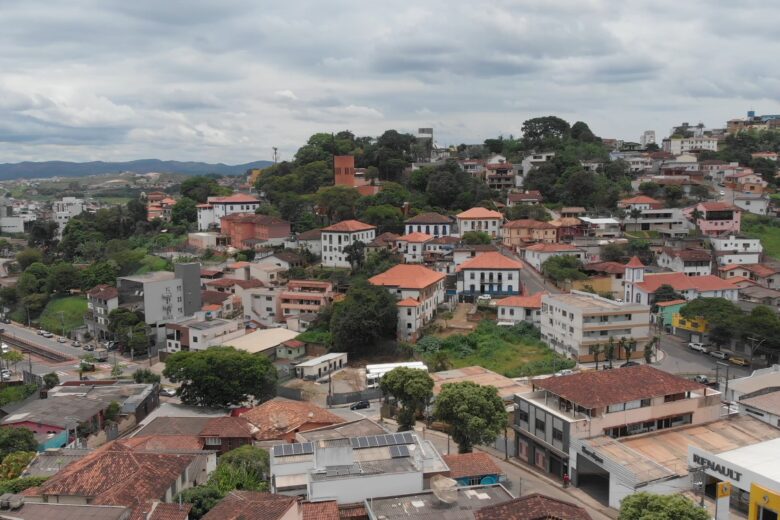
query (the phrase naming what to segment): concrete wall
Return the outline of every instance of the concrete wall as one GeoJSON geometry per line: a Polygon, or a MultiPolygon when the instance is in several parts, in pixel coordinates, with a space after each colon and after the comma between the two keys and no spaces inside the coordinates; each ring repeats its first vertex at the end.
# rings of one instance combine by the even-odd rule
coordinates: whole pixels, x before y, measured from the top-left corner
{"type": "Polygon", "coordinates": [[[395,474],[363,475],[358,478],[332,479],[310,482],[308,486],[308,500],[334,499],[341,503],[361,502],[371,497],[382,496],[391,496],[418,493],[423,490],[423,472],[406,472],[395,474]]]}

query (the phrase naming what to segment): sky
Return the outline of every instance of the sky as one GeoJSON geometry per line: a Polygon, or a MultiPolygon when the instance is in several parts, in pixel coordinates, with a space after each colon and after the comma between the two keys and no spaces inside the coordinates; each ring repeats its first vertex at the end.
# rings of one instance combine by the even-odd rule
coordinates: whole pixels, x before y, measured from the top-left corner
{"type": "Polygon", "coordinates": [[[553,114],[573,122],[586,121],[597,135],[637,141],[642,130],[654,129],[659,139],[682,121],[718,128],[752,108],[759,113],[780,113],[780,40],[777,36],[780,2],[769,0],[712,1],[688,0],[613,0],[353,1],[349,0],[265,2],[254,0],[50,0],[46,2],[0,0],[0,162],[55,160],[128,160],[146,158],[236,163],[272,158],[272,147],[278,147],[280,159],[290,159],[311,133],[350,130],[359,135],[380,135],[386,128],[415,133],[419,127],[433,127],[437,144],[481,143],[487,137],[519,135],[524,119],[553,114]]]}

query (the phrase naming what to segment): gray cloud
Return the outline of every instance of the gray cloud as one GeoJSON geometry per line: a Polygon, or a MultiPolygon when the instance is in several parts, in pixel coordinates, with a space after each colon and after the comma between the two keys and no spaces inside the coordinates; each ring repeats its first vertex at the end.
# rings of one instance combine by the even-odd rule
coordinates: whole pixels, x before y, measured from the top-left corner
{"type": "Polygon", "coordinates": [[[353,0],[269,2],[246,0],[74,0],[66,3],[0,2],[0,72],[0,152],[4,161],[62,159],[70,160],[159,158],[237,162],[269,157],[273,145],[287,158],[314,132],[347,128],[362,135],[376,135],[388,127],[406,131],[432,125],[441,144],[477,142],[496,134],[519,134],[523,119],[554,113],[571,120],[585,120],[600,135],[636,140],[640,131],[650,127],[662,134],[679,120],[702,121],[714,127],[750,108],[769,113],[780,112],[780,73],[774,65],[780,47],[775,34],[780,5],[769,0],[748,0],[734,4],[675,0],[611,2],[607,0],[533,0],[357,2],[353,0]]]}

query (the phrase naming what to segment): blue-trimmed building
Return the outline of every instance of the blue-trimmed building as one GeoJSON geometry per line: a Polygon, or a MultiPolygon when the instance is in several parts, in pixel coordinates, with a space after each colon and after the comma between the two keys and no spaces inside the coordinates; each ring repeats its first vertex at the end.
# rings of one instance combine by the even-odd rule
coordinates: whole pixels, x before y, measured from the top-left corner
{"type": "Polygon", "coordinates": [[[489,295],[493,297],[502,297],[522,294],[522,288],[520,280],[520,271],[523,267],[521,263],[498,252],[486,252],[462,263],[457,268],[457,293],[460,300],[471,301],[475,298],[482,295],[489,295]]]}

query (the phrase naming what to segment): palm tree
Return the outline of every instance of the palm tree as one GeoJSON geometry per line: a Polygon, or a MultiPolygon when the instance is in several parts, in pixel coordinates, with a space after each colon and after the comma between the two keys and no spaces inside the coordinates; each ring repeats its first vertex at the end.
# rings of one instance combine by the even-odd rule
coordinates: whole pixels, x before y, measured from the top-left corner
{"type": "Polygon", "coordinates": [[[631,359],[631,355],[636,351],[637,347],[637,341],[632,337],[624,346],[624,350],[627,364],[631,359]]]}
{"type": "Polygon", "coordinates": [[[589,352],[593,355],[596,366],[595,367],[597,371],[599,367],[599,358],[601,354],[605,351],[605,346],[597,343],[589,347],[589,352]]]}
{"type": "Polygon", "coordinates": [[[704,214],[697,208],[696,208],[692,211],[691,216],[694,222],[698,225],[698,221],[704,217],[704,214]]]}
{"type": "Polygon", "coordinates": [[[615,357],[615,344],[614,337],[610,336],[607,343],[606,348],[606,358],[609,362],[609,368],[612,369],[612,362],[615,357]]]}
{"type": "Polygon", "coordinates": [[[625,353],[626,346],[627,344],[627,340],[625,337],[621,337],[618,341],[617,343],[617,347],[618,351],[617,354],[618,358],[622,357],[625,353]]]}
{"type": "Polygon", "coordinates": [[[643,351],[645,361],[648,365],[652,362],[652,358],[654,353],[654,350],[659,342],[660,337],[656,334],[644,347],[644,353],[643,351]]]}

